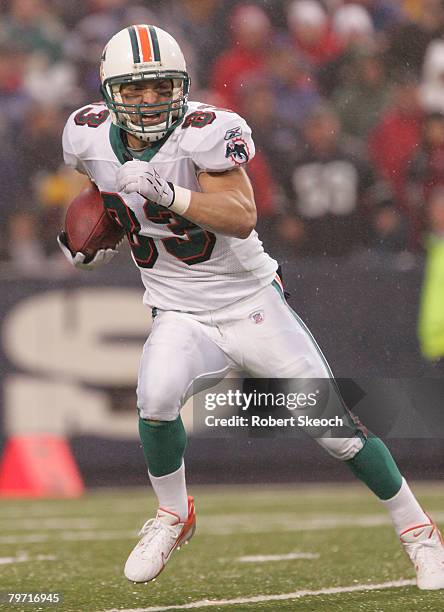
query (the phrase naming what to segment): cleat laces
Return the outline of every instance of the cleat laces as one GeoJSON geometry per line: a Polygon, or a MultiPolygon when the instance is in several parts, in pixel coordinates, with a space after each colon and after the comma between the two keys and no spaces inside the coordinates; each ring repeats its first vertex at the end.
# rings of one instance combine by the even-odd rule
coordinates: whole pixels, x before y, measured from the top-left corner
{"type": "Polygon", "coordinates": [[[138,535],[143,538],[139,544],[142,556],[150,544],[158,537],[166,540],[170,542],[172,547],[177,537],[177,531],[174,526],[171,526],[161,521],[156,517],[148,520],[142,527],[138,535]]]}

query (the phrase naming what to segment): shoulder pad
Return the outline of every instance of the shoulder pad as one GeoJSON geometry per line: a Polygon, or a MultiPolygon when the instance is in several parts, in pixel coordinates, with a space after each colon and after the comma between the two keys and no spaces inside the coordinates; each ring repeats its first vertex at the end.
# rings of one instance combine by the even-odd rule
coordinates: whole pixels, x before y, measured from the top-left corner
{"type": "Polygon", "coordinates": [[[181,147],[192,159],[199,172],[222,172],[247,163],[254,157],[255,149],[250,128],[244,119],[234,112],[224,109],[219,109],[208,105],[192,103],[192,104],[181,125],[177,130],[181,132],[181,147]]]}
{"type": "Polygon", "coordinates": [[[92,103],[74,111],[67,120],[63,133],[62,139],[64,159],[66,164],[82,172],[86,172],[82,168],[82,159],[86,158],[97,141],[98,133],[104,129],[109,131],[109,112],[105,104],[101,103],[92,103]]]}

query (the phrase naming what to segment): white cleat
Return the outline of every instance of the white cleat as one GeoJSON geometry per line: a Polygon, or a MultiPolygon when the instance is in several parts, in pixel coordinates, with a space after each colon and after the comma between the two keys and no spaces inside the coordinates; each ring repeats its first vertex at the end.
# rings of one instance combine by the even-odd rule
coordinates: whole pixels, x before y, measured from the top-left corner
{"type": "Polygon", "coordinates": [[[188,496],[188,516],[186,521],[181,522],[177,514],[159,507],[156,517],[147,521],[143,526],[139,534],[142,537],[129,556],[125,565],[124,572],[127,579],[133,582],[148,582],[154,580],[164,568],[174,550],[178,549],[183,543],[187,543],[194,534],[196,523],[193,497],[188,496]]]}
{"type": "Polygon", "coordinates": [[[421,525],[409,529],[400,534],[400,538],[403,545],[415,568],[417,576],[417,585],[420,590],[431,590],[444,589],[444,547],[442,537],[436,525],[432,523],[425,525],[421,525]]]}

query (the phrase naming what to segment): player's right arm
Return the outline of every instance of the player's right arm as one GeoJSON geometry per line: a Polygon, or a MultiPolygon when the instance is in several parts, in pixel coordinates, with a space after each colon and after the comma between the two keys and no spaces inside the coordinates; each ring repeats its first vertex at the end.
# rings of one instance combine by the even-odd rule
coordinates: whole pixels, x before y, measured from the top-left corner
{"type": "MultiPolygon", "coordinates": [[[[86,150],[87,141],[83,136],[86,134],[80,134],[74,132],[75,129],[81,127],[88,130],[88,125],[87,120],[89,107],[74,112],[69,118],[64,128],[62,137],[63,155],[65,164],[83,174],[88,176],[92,184],[92,178],[82,158],[86,150]],[[85,118],[85,123],[80,126],[76,120],[77,117],[85,118]]],[[[60,248],[68,262],[76,268],[86,270],[91,270],[104,263],[108,263],[118,251],[113,249],[102,249],[98,250],[93,258],[88,261],[86,255],[81,252],[73,253],[69,248],[66,234],[63,230],[57,237],[57,241],[60,248]]]]}

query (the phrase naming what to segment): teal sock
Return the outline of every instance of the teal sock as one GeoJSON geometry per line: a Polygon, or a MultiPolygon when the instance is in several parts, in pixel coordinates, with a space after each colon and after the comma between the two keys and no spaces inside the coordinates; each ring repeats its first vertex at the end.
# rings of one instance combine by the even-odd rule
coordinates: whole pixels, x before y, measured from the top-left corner
{"type": "Polygon", "coordinates": [[[346,461],[355,476],[367,485],[367,487],[375,493],[379,499],[384,500],[390,499],[400,490],[402,482],[402,477],[396,464],[390,452],[384,443],[378,438],[371,434],[365,441],[363,448],[350,460],[346,461]]]}
{"type": "Polygon", "coordinates": [[[148,421],[139,417],[139,433],[145,458],[150,474],[156,477],[164,476],[178,470],[181,465],[186,446],[186,433],[180,416],[174,421],[148,421]]]}

